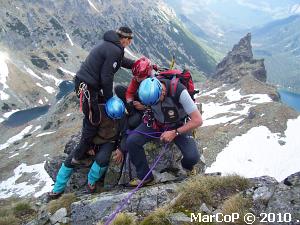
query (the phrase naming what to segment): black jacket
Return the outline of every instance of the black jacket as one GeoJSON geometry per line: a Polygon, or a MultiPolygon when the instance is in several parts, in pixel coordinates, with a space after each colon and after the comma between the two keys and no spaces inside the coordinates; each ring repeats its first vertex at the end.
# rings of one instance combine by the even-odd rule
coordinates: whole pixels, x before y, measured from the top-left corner
{"type": "Polygon", "coordinates": [[[114,75],[118,70],[121,66],[131,70],[134,61],[124,57],[124,49],[121,45],[119,41],[119,37],[115,31],[111,30],[105,33],[101,42],[92,49],[86,59],[82,64],[79,70],[76,75],[79,80],[84,82],[88,84],[92,88],[98,91],[102,89],[104,96],[106,100],[113,96],[112,90],[113,88],[113,79],[114,75]]]}

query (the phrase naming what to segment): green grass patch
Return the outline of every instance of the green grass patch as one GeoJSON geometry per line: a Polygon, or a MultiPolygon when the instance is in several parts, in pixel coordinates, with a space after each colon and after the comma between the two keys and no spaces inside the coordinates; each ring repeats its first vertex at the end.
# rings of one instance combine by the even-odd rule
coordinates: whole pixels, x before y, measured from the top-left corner
{"type": "Polygon", "coordinates": [[[0,225],[18,225],[20,224],[20,220],[15,217],[16,216],[11,215],[10,216],[6,216],[2,217],[1,215],[0,220],[0,225]]]}
{"type": "MultiPolygon", "coordinates": [[[[130,215],[125,213],[119,213],[116,218],[115,218],[111,224],[112,225],[137,225],[134,218],[130,215]]],[[[96,224],[98,225],[102,225],[105,223],[100,222],[98,223],[96,224]]]]}
{"type": "Polygon", "coordinates": [[[32,205],[29,200],[26,200],[26,201],[13,198],[9,199],[6,199],[0,202],[0,225],[12,225],[25,224],[30,221],[36,216],[36,212],[33,208],[32,205]]]}
{"type": "MultiPolygon", "coordinates": [[[[224,202],[222,209],[223,216],[224,215],[230,215],[233,213],[238,213],[240,218],[233,223],[237,225],[241,225],[245,224],[244,220],[243,219],[245,214],[251,212],[250,209],[252,205],[252,201],[250,199],[246,198],[245,198],[239,194],[237,194],[232,196],[224,202]]],[[[229,224],[224,222],[224,223],[221,224],[229,224]]]]}
{"type": "Polygon", "coordinates": [[[250,186],[249,181],[245,178],[235,175],[228,176],[221,177],[205,176],[196,176],[192,178],[183,184],[179,190],[180,195],[176,201],[174,205],[175,208],[181,207],[192,210],[197,210],[202,203],[213,206],[218,206],[227,197],[237,193],[246,189],[250,186]]]}
{"type": "Polygon", "coordinates": [[[77,201],[77,198],[74,193],[68,193],[63,195],[59,198],[55,200],[50,201],[48,204],[48,209],[51,214],[55,213],[58,210],[62,208],[66,208],[68,213],[70,213],[71,208],[70,207],[72,203],[77,201]]]}
{"type": "Polygon", "coordinates": [[[141,225],[171,225],[171,224],[168,219],[168,217],[170,213],[170,211],[164,208],[158,208],[152,213],[146,217],[144,219],[140,224],[141,225]]]}

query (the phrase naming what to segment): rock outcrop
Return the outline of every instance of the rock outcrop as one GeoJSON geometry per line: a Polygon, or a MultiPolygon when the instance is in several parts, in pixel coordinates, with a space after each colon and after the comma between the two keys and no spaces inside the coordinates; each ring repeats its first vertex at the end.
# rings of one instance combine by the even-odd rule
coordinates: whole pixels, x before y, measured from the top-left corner
{"type": "MultiPolygon", "coordinates": [[[[171,145],[157,164],[153,172],[156,183],[162,183],[181,180],[186,177],[186,172],[182,169],[180,161],[182,156],[179,149],[175,145],[171,145]]],[[[123,165],[115,163],[112,155],[109,166],[104,178],[98,183],[97,188],[99,191],[110,190],[118,185],[127,184],[131,179],[136,177],[136,173],[134,165],[130,161],[127,153],[126,158],[123,165]]],[[[88,172],[93,160],[93,157],[87,157],[84,161],[85,167],[76,167],[72,175],[65,191],[66,192],[75,192],[82,193],[86,190],[87,176],[88,172]]],[[[55,181],[58,170],[68,154],[76,147],[80,139],[80,132],[76,135],[73,135],[65,147],[64,154],[54,157],[50,160],[46,161],[45,168],[50,177],[55,181]]],[[[164,147],[162,144],[154,141],[145,145],[145,151],[149,165],[152,165],[164,147]]],[[[202,154],[200,162],[196,165],[198,173],[203,173],[205,169],[205,161],[202,154]]]]}
{"type": "MultiPolygon", "coordinates": [[[[281,182],[269,176],[265,176],[247,179],[243,178],[235,178],[237,183],[244,183],[244,187],[235,186],[233,178],[227,177],[221,177],[211,174],[206,174],[206,181],[215,180],[215,185],[222,183],[223,187],[213,186],[210,188],[214,189],[213,202],[201,191],[206,191],[198,186],[199,190],[190,196],[198,200],[200,204],[196,207],[186,207],[190,204],[186,202],[184,207],[179,207],[176,203],[182,195],[182,187],[193,185],[197,188],[197,180],[203,179],[203,176],[195,176],[191,180],[175,183],[156,185],[149,187],[145,187],[136,192],[125,206],[122,211],[134,215],[135,220],[140,221],[159,207],[169,213],[157,218],[155,222],[168,221],[165,224],[173,225],[178,224],[194,224],[190,222],[192,212],[197,214],[199,213],[211,215],[218,213],[239,213],[241,220],[246,213],[251,213],[255,216],[256,224],[263,220],[268,221],[269,219],[264,219],[264,213],[271,213],[276,215],[276,221],[270,224],[278,225],[282,224],[289,225],[299,225],[300,213],[300,171],[289,176],[281,182]],[[228,200],[233,205],[228,208],[228,200]]],[[[50,225],[52,219],[62,211],[64,212],[62,217],[71,224],[81,225],[94,224],[101,222],[105,222],[108,218],[131,192],[131,190],[117,189],[116,190],[95,195],[82,195],[79,200],[71,205],[71,210],[66,216],[65,209],[60,209],[51,216],[44,207],[41,207],[41,212],[38,213],[38,219],[31,221],[28,225],[38,224],[43,225],[50,225]]],[[[210,191],[206,190],[208,195],[210,191]]]]}
{"type": "Polygon", "coordinates": [[[246,36],[239,41],[222,61],[217,65],[216,72],[212,77],[216,79],[220,80],[226,83],[234,83],[241,79],[244,76],[250,75],[254,76],[258,81],[266,82],[267,77],[263,59],[259,60],[253,59],[253,56],[251,42],[251,35],[249,32],[246,36]]]}

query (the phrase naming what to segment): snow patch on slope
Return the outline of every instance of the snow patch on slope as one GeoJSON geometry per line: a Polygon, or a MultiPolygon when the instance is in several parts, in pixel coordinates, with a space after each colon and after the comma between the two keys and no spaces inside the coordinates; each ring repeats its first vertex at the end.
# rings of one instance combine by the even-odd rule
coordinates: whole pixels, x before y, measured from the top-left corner
{"type": "Polygon", "coordinates": [[[40,77],[29,68],[24,65],[24,68],[26,71],[27,72],[32,76],[40,80],[42,80],[40,77]]]}
{"type": "Polygon", "coordinates": [[[66,35],[72,47],[73,45],[74,47],[74,44],[71,39],[68,33],[66,33],[66,35]]]}
{"type": "Polygon", "coordinates": [[[56,86],[57,86],[63,81],[60,79],[58,79],[54,76],[50,74],[45,73],[41,73],[43,76],[49,79],[55,80],[54,81],[56,86]]]}
{"type": "Polygon", "coordinates": [[[59,67],[59,69],[66,73],[71,75],[74,76],[76,75],[76,73],[69,71],[61,67],[59,67]]]}
{"type": "Polygon", "coordinates": [[[251,129],[245,134],[234,138],[222,152],[218,154],[216,161],[205,171],[209,173],[214,172],[221,172],[227,174],[236,173],[246,177],[256,177],[266,175],[274,177],[279,181],[282,181],[287,176],[300,170],[300,156],[299,152],[300,140],[297,134],[300,126],[300,116],[296,119],[292,119],[288,120],[284,138],[281,137],[280,134],[272,133],[267,127],[263,126],[255,127],[251,129]]]}
{"type": "Polygon", "coordinates": [[[100,12],[90,0],[88,0],[89,3],[92,8],[93,8],[98,12],[100,12]]]}
{"type": "Polygon", "coordinates": [[[8,198],[14,196],[23,197],[29,195],[34,194],[34,197],[38,197],[47,192],[51,191],[53,182],[47,173],[44,168],[44,161],[43,163],[32,165],[27,165],[23,163],[14,169],[14,175],[6,180],[0,183],[0,199],[8,198]],[[22,176],[31,177],[25,181],[19,183],[18,180],[22,178],[22,176]],[[37,190],[41,190],[37,192],[37,190]]]}
{"type": "Polygon", "coordinates": [[[8,77],[8,72],[9,74],[8,67],[5,61],[8,60],[8,55],[6,53],[0,52],[0,83],[2,86],[2,88],[0,90],[0,100],[7,100],[9,99],[9,95],[8,94],[4,92],[4,90],[9,88],[7,84],[6,84],[8,77]]]}
{"type": "Polygon", "coordinates": [[[37,135],[36,136],[36,137],[40,137],[51,134],[55,133],[57,131],[50,131],[48,132],[41,133],[37,135]]]}
{"type": "Polygon", "coordinates": [[[29,134],[29,132],[33,126],[31,125],[29,126],[28,126],[24,129],[18,134],[14,136],[9,139],[8,139],[6,143],[0,145],[0,150],[2,150],[8,147],[13,143],[22,139],[23,139],[24,135],[26,135],[28,132],[29,134]]]}
{"type": "Polygon", "coordinates": [[[50,94],[51,94],[55,93],[55,89],[54,88],[50,86],[45,86],[47,87],[42,86],[40,83],[36,83],[36,85],[42,88],[48,92],[50,94]]]}
{"type": "MultiPolygon", "coordinates": [[[[204,113],[202,117],[204,121],[202,126],[210,126],[222,123],[226,123],[231,122],[235,124],[237,123],[237,120],[241,121],[240,117],[248,114],[250,108],[258,104],[267,103],[273,100],[266,94],[261,94],[241,95],[239,90],[231,89],[225,92],[225,96],[229,101],[222,103],[215,103],[211,102],[207,104],[203,103],[203,107],[204,113]],[[246,103],[239,103],[237,102],[245,99],[246,103]],[[230,113],[230,116],[226,115],[226,114],[230,113]]],[[[203,94],[200,96],[210,96],[214,97],[214,95],[218,93],[219,89],[220,88],[216,88],[209,92],[203,94]]]]}

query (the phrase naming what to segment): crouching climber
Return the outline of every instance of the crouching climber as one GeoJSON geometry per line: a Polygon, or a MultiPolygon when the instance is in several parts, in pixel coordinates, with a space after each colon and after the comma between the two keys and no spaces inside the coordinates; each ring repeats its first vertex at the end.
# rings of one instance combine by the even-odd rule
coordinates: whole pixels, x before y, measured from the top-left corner
{"type": "MultiPolygon", "coordinates": [[[[200,155],[195,141],[191,133],[192,130],[202,125],[202,117],[196,105],[189,94],[184,85],[179,82],[176,87],[171,86],[171,81],[167,79],[147,78],[140,85],[138,92],[139,98],[143,104],[148,106],[144,115],[144,120],[128,137],[126,143],[126,148],[129,153],[130,159],[136,168],[137,178],[130,181],[128,186],[132,187],[137,186],[148,173],[149,172],[149,168],[143,146],[146,143],[154,139],[153,135],[157,134],[161,141],[168,143],[174,141],[180,150],[183,156],[181,162],[183,168],[190,174],[195,172],[194,165],[200,160],[200,155]],[[151,134],[149,136],[144,134],[151,134]]],[[[142,185],[151,184],[154,178],[151,172],[148,177],[142,185]]]]}
{"type": "Polygon", "coordinates": [[[157,70],[157,66],[152,64],[150,60],[146,57],[142,57],[133,64],[132,68],[132,72],[133,76],[130,83],[128,87],[121,85],[116,85],[114,90],[115,90],[116,95],[124,101],[128,112],[129,113],[128,118],[128,129],[134,129],[140,124],[142,120],[143,112],[145,110],[145,106],[141,103],[138,97],[137,92],[140,83],[148,77],[153,77],[155,73],[155,70],[157,70]]]}
{"type": "MultiPolygon", "coordinates": [[[[96,183],[105,173],[109,164],[109,161],[111,157],[112,151],[116,149],[114,159],[117,163],[121,163],[123,160],[123,150],[125,146],[124,140],[126,132],[126,127],[125,108],[124,104],[121,99],[115,96],[108,100],[104,106],[104,104],[100,104],[101,123],[100,123],[97,134],[93,139],[93,145],[96,146],[95,148],[90,150],[89,153],[95,156],[95,160],[90,168],[87,179],[88,181],[88,188],[89,192],[93,193],[96,188],[96,183]]],[[[74,166],[75,166],[72,162],[72,158],[77,148],[75,148],[68,156],[60,168],[57,175],[53,190],[48,194],[49,200],[58,198],[62,194],[73,171],[74,166]]]]}

